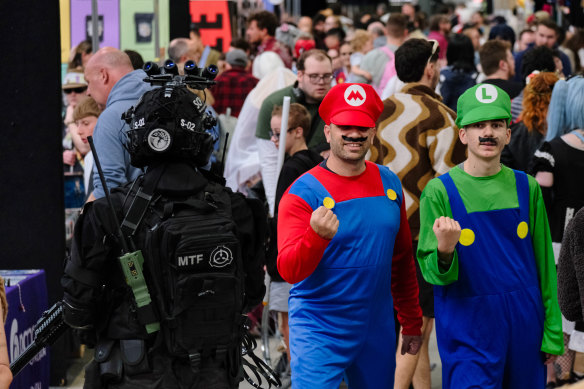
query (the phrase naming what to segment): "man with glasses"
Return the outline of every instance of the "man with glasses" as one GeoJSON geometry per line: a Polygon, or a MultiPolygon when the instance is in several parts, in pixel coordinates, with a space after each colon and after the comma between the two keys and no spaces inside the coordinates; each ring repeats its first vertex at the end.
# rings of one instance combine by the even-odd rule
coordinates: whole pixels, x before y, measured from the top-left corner
{"type": "MultiPolygon", "coordinates": [[[[384,101],[384,107],[377,124],[377,134],[372,147],[371,160],[377,163],[388,167],[397,174],[403,184],[407,208],[408,219],[415,253],[417,246],[420,226],[419,211],[419,200],[423,189],[429,180],[447,171],[465,158],[464,146],[457,139],[456,114],[442,102],[441,98],[435,91],[440,72],[437,62],[439,47],[436,41],[412,38],[403,43],[394,55],[397,74],[400,80],[406,83],[400,92],[394,94],[384,101]]],[[[432,288],[422,277],[417,267],[420,290],[420,303],[424,316],[423,336],[424,342],[419,356],[406,355],[397,357],[396,388],[408,388],[413,375],[413,383],[416,388],[430,388],[430,371],[428,351],[428,340],[432,331],[434,312],[432,288]]]]}
{"type": "Polygon", "coordinates": [[[291,103],[298,103],[302,105],[309,111],[311,118],[310,128],[306,135],[307,144],[309,148],[318,148],[326,144],[324,133],[324,123],[318,114],[318,109],[322,100],[330,89],[333,78],[333,72],[331,59],[324,51],[314,49],[302,53],[297,63],[297,81],[292,85],[279,90],[268,96],[263,102],[258,117],[256,135],[263,183],[267,199],[271,209],[274,205],[275,191],[279,172],[276,172],[277,158],[277,151],[269,137],[270,123],[274,106],[283,104],[283,98],[289,95],[291,103]]]}
{"type": "Polygon", "coordinates": [[[293,388],[312,389],[337,389],[344,376],[350,388],[371,389],[394,387],[395,343],[393,306],[398,310],[398,318],[404,329],[402,353],[416,354],[420,348],[422,315],[418,302],[418,289],[404,197],[399,178],[386,167],[367,162],[365,158],[376,132],[375,124],[383,108],[380,98],[370,85],[344,83],[333,87],[320,106],[319,113],[326,124],[324,130],[331,149],[328,159],[299,177],[284,194],[279,207],[278,230],[278,270],[285,280],[294,284],[290,292],[289,315],[292,380],[293,388]]]}

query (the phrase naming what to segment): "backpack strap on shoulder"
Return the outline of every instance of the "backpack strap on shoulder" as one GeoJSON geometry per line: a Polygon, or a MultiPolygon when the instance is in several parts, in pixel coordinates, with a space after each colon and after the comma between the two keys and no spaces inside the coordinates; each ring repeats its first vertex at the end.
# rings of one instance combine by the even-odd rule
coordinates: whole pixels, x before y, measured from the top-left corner
{"type": "MultiPolygon", "coordinates": [[[[121,229],[124,236],[128,237],[132,246],[134,247],[133,238],[153,198],[155,189],[166,169],[163,166],[153,177],[145,176],[142,184],[133,199],[129,208],[121,224],[121,229]]],[[[132,251],[137,248],[132,247],[132,251]]]]}

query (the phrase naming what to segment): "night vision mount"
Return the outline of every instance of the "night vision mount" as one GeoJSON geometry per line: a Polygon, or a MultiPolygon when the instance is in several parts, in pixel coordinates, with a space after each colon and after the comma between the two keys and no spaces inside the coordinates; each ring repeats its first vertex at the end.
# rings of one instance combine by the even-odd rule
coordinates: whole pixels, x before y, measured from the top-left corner
{"type": "Polygon", "coordinates": [[[159,67],[155,62],[148,62],[144,64],[143,69],[148,75],[143,81],[147,82],[154,86],[163,86],[172,88],[176,87],[185,86],[198,90],[203,90],[210,87],[216,83],[214,80],[218,73],[218,69],[216,65],[211,65],[205,68],[199,68],[194,61],[190,60],[185,62],[184,69],[184,75],[179,75],[177,63],[168,58],[164,63],[164,67],[159,67]]]}

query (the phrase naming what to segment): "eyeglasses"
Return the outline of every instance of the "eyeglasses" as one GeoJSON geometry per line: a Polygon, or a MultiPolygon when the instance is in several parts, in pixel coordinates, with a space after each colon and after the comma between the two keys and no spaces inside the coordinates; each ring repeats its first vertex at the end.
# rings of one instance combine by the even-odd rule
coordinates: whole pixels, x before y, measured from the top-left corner
{"type": "Polygon", "coordinates": [[[432,51],[430,56],[428,59],[428,63],[430,63],[433,56],[438,52],[439,52],[439,44],[437,40],[429,40],[427,41],[433,44],[432,49],[432,51]]]}
{"type": "Polygon", "coordinates": [[[311,83],[316,84],[322,81],[325,83],[330,83],[333,79],[334,78],[333,74],[328,73],[323,75],[315,74],[306,74],[308,77],[311,83]]]}
{"type": "MultiPolygon", "coordinates": [[[[277,133],[275,132],[280,130],[279,128],[277,129],[272,129],[268,132],[271,140],[272,139],[279,140],[280,136],[280,132],[277,133]]],[[[290,128],[288,128],[287,131],[288,133],[296,128],[294,127],[290,128]]]]}
{"type": "Polygon", "coordinates": [[[79,87],[75,88],[63,89],[63,91],[65,94],[69,94],[73,92],[77,93],[75,94],[80,94],[86,91],[87,89],[87,87],[79,87]]]}

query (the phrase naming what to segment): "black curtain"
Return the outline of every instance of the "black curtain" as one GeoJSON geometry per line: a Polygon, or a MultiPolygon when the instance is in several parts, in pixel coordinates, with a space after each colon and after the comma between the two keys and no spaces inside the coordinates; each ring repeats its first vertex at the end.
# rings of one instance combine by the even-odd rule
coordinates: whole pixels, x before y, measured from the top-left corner
{"type": "MultiPolygon", "coordinates": [[[[61,135],[62,129],[61,116],[60,25],[59,2],[22,0],[3,2],[0,14],[0,46],[2,50],[2,61],[0,101],[0,129],[2,133],[0,145],[0,269],[44,269],[46,273],[49,305],[63,298],[59,280],[62,273],[65,250],[65,229],[61,135]]],[[[65,375],[65,360],[58,346],[51,350],[52,358],[52,381],[57,384],[65,375]]]]}

